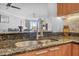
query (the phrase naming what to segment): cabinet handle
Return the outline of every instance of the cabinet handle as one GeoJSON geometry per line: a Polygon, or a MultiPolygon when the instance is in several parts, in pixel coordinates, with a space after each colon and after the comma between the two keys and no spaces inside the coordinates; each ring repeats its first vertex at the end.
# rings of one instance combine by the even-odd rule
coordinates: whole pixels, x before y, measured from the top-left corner
{"type": "Polygon", "coordinates": [[[58,50],[60,49],[57,47],[55,48],[50,48],[49,51],[53,51],[58,50]]]}
{"type": "Polygon", "coordinates": [[[45,50],[46,51],[42,50],[44,51],[40,51],[34,54],[40,54],[47,53],[49,51],[45,50]]]}

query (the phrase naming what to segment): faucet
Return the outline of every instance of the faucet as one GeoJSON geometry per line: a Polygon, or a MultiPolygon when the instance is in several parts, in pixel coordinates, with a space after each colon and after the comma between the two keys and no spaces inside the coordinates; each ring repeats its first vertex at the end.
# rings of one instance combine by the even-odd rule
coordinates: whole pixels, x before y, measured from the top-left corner
{"type": "Polygon", "coordinates": [[[43,29],[42,20],[40,18],[40,31],[37,31],[39,30],[38,26],[39,27],[37,22],[37,26],[36,37],[37,41],[39,38],[39,37],[43,37],[43,29]],[[40,32],[40,35],[39,33],[40,32]]]}
{"type": "Polygon", "coordinates": [[[39,37],[43,37],[43,31],[41,30],[39,35],[39,33],[37,30],[36,34],[36,38],[38,41],[39,37]]]}

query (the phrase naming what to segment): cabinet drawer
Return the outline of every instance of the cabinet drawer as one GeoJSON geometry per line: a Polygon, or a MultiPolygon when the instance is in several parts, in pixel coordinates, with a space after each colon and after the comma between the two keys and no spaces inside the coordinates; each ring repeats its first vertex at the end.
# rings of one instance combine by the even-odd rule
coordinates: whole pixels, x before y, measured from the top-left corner
{"type": "Polygon", "coordinates": [[[49,48],[49,56],[58,56],[60,51],[59,52],[60,48],[61,47],[53,47],[49,48]]]}
{"type": "Polygon", "coordinates": [[[35,53],[33,52],[27,52],[23,53],[17,54],[17,56],[35,56],[35,53]]]}
{"type": "Polygon", "coordinates": [[[16,55],[18,56],[48,56],[49,54],[48,53],[48,49],[46,48],[47,49],[36,50],[38,51],[27,52],[19,54],[16,55]]]}
{"type": "Polygon", "coordinates": [[[49,53],[48,48],[44,49],[36,51],[35,50],[35,55],[38,56],[48,56],[48,54],[49,56],[48,51],[49,53]]]}
{"type": "Polygon", "coordinates": [[[66,45],[62,45],[54,47],[49,48],[49,53],[50,51],[49,55],[52,56],[70,56],[71,54],[71,44],[64,44],[66,45]]]}

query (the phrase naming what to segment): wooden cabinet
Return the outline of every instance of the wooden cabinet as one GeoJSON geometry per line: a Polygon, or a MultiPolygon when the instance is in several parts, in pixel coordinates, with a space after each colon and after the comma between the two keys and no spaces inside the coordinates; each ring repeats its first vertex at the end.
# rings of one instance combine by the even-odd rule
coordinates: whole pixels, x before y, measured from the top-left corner
{"type": "Polygon", "coordinates": [[[60,16],[66,15],[76,11],[79,11],[79,3],[57,3],[57,15],[60,16]]]}
{"type": "Polygon", "coordinates": [[[36,56],[49,56],[49,52],[47,47],[46,49],[42,49],[42,50],[35,51],[36,56]]]}
{"type": "Polygon", "coordinates": [[[53,56],[70,56],[71,54],[71,50],[70,46],[71,48],[71,44],[64,44],[66,45],[62,45],[50,48],[49,50],[50,54],[48,55],[53,56]]]}
{"type": "Polygon", "coordinates": [[[17,54],[17,56],[49,56],[49,52],[47,47],[46,49],[43,49],[30,52],[20,53],[22,54],[17,54]]]}
{"type": "Polygon", "coordinates": [[[33,52],[26,52],[22,53],[16,54],[18,56],[35,56],[35,53],[33,52]]]}
{"type": "Polygon", "coordinates": [[[55,56],[58,52],[59,54],[59,49],[61,48],[57,47],[52,47],[50,48],[49,49],[49,56],[55,56]]]}
{"type": "Polygon", "coordinates": [[[61,52],[60,51],[61,56],[71,56],[71,43],[67,44],[66,44],[62,46],[60,50],[61,52]]]}
{"type": "Polygon", "coordinates": [[[35,51],[23,53],[21,54],[16,54],[19,56],[70,56],[71,54],[71,50],[70,46],[71,48],[71,43],[67,44],[66,44],[58,46],[48,48],[35,51]]]}
{"type": "Polygon", "coordinates": [[[17,54],[17,56],[79,56],[79,44],[71,43],[67,43],[69,44],[59,45],[60,46],[51,47],[47,48],[34,51],[30,52],[20,53],[22,54],[17,54]]]}
{"type": "Polygon", "coordinates": [[[79,56],[79,44],[72,44],[72,56],[79,56]]]}

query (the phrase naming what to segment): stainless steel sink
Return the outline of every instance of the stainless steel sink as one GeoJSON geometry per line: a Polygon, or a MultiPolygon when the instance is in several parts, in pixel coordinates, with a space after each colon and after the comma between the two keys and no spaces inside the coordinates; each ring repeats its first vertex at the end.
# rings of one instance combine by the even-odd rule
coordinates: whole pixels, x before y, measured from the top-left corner
{"type": "Polygon", "coordinates": [[[52,39],[54,38],[50,39],[52,42],[55,41],[60,41],[57,39],[52,39]]]}
{"type": "Polygon", "coordinates": [[[38,44],[38,42],[36,41],[21,41],[23,42],[19,42],[15,43],[15,46],[18,47],[23,47],[32,46],[33,44],[33,46],[38,44]]]}
{"type": "Polygon", "coordinates": [[[42,46],[55,42],[60,41],[58,39],[52,38],[42,38],[42,39],[34,41],[24,41],[15,43],[15,46],[18,47],[22,47],[31,46],[42,45],[42,46]]]}

